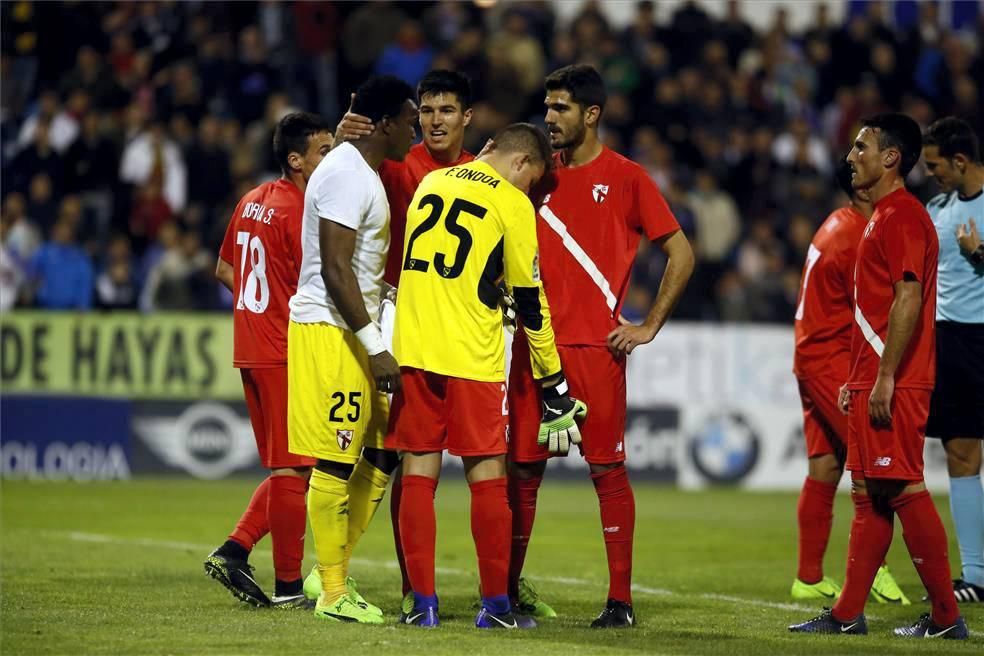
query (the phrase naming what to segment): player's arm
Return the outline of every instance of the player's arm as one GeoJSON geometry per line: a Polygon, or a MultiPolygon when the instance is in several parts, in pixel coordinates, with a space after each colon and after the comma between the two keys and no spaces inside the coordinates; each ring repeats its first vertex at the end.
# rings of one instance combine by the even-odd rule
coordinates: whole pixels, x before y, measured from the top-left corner
{"type": "Polygon", "coordinates": [[[399,367],[394,357],[385,349],[379,328],[370,320],[355,273],[351,264],[355,249],[357,233],[355,229],[321,216],[319,223],[319,238],[321,258],[321,274],[327,291],[346,323],[359,339],[370,356],[370,368],[380,391],[395,392],[400,388],[399,367]]]}
{"type": "Polygon", "coordinates": [[[571,397],[567,382],[563,375],[554,337],[548,304],[539,275],[537,238],[532,204],[527,200],[516,214],[519,218],[507,227],[503,239],[504,280],[507,294],[513,299],[516,313],[528,339],[533,376],[542,384],[543,413],[537,442],[547,446],[550,453],[567,456],[571,443],[580,444],[581,438],[576,420],[587,415],[587,407],[583,402],[571,397]]]}
{"type": "Polygon", "coordinates": [[[611,332],[608,337],[609,348],[614,353],[630,353],[639,345],[651,342],[665,324],[679,300],[693,272],[695,262],[693,252],[688,240],[681,229],[654,241],[667,256],[667,265],[658,292],[645,320],[641,325],[623,324],[611,332]]]}
{"type": "Polygon", "coordinates": [[[879,364],[877,376],[869,401],[869,415],[878,424],[888,426],[891,421],[891,404],[894,391],[896,371],[915,331],[922,307],[922,284],[914,278],[899,280],[894,285],[894,300],[890,309],[888,326],[884,349],[879,364]]]}
{"type": "Polygon", "coordinates": [[[231,292],[233,291],[234,279],[234,270],[232,264],[226,261],[220,256],[217,260],[215,272],[215,276],[219,281],[223,285],[231,292]]]}

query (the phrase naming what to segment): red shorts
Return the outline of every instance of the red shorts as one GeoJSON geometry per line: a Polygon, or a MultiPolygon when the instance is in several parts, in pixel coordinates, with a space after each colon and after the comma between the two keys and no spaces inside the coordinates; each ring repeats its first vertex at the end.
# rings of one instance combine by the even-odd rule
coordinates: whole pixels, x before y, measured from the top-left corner
{"type": "Polygon", "coordinates": [[[848,430],[848,417],[840,412],[837,403],[840,388],[843,382],[832,377],[816,377],[805,380],[798,380],[804,420],[804,434],[809,458],[830,454],[836,455],[843,460],[846,449],[848,430]]]}
{"type": "Polygon", "coordinates": [[[483,382],[441,375],[410,367],[401,368],[402,392],[394,396],[391,406],[389,428],[385,443],[387,449],[415,453],[431,453],[445,450],[456,456],[496,456],[506,453],[506,412],[505,384],[501,382],[483,382]]]}
{"type": "Polygon", "coordinates": [[[244,368],[240,369],[245,394],[245,398],[261,462],[266,469],[310,467],[317,463],[315,459],[290,453],[288,449],[287,414],[287,404],[288,382],[286,365],[269,368],[244,368]]]}
{"type": "Polygon", "coordinates": [[[852,390],[850,396],[848,452],[846,466],[851,472],[863,473],[864,477],[908,481],[919,481],[923,479],[924,464],[923,459],[925,432],[929,411],[931,390],[911,388],[895,390],[892,405],[892,425],[886,428],[873,426],[869,414],[870,389],[852,390]]]}
{"type": "MultiPolygon", "coordinates": [[[[615,359],[605,347],[585,346],[557,346],[564,373],[569,385],[571,395],[585,402],[589,412],[580,427],[582,437],[581,452],[586,461],[593,464],[609,464],[625,462],[624,433],[626,418],[626,395],[625,358],[615,359]]],[[[541,403],[541,385],[533,378],[527,340],[518,333],[514,344],[508,391],[509,413],[509,459],[514,462],[526,463],[543,461],[550,457],[546,447],[536,444],[543,411],[541,403]]]]}

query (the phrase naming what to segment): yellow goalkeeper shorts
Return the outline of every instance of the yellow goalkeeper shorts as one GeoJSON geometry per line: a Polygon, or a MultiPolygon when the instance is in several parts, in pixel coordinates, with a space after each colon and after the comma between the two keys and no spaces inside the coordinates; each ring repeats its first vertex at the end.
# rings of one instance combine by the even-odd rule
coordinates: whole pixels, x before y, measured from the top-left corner
{"type": "Polygon", "coordinates": [[[376,391],[369,369],[369,357],[353,332],[325,323],[302,324],[291,321],[288,328],[288,429],[289,451],[294,454],[345,463],[357,463],[363,447],[383,448],[389,410],[387,396],[376,391]]]}

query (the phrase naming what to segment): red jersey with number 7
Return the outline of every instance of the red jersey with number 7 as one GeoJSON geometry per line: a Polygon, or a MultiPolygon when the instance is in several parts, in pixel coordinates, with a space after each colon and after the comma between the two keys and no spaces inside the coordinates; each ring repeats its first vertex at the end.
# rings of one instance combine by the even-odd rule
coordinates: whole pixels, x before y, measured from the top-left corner
{"type": "Polygon", "coordinates": [[[921,307],[915,328],[895,373],[895,388],[933,389],[935,382],[935,328],[937,272],[939,245],[936,229],[923,205],[904,188],[899,188],[878,201],[859,245],[855,273],[855,309],[851,348],[852,364],[847,386],[853,390],[871,389],[874,385],[887,337],[890,311],[895,299],[894,285],[900,281],[918,281],[921,285],[921,307]]]}
{"type": "Polygon", "coordinates": [[[301,230],[304,201],[304,193],[289,180],[281,179],[259,186],[244,195],[231,217],[220,252],[221,259],[231,264],[234,271],[234,367],[259,368],[285,366],[287,361],[287,330],[289,319],[289,301],[296,291],[302,257],[301,230]]]}
{"type": "Polygon", "coordinates": [[[851,333],[854,321],[853,292],[855,262],[859,243],[868,220],[856,207],[849,205],[832,212],[818,230],[810,244],[803,270],[794,324],[795,345],[793,373],[801,380],[830,376],[846,384],[850,368],[851,333]]]}
{"type": "Polygon", "coordinates": [[[545,198],[538,211],[537,232],[539,247],[539,264],[546,296],[550,305],[556,344],[568,346],[606,346],[608,334],[618,326],[617,317],[626,292],[641,236],[653,241],[679,229],[679,225],[655,183],[641,166],[605,147],[597,157],[583,166],[565,167],[558,152],[555,156],[555,186],[545,198]]]}

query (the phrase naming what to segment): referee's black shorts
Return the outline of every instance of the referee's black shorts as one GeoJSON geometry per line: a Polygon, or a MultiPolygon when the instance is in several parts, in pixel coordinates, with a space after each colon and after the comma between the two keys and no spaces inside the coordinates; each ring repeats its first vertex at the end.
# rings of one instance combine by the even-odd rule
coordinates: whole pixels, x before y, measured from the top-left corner
{"type": "Polygon", "coordinates": [[[937,368],[936,385],[932,396],[929,420],[926,429],[926,436],[945,439],[957,437],[975,437],[984,438],[984,324],[975,324],[940,321],[936,325],[936,346],[937,368]]]}

